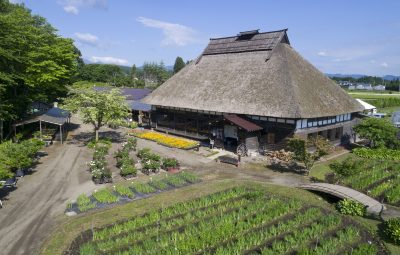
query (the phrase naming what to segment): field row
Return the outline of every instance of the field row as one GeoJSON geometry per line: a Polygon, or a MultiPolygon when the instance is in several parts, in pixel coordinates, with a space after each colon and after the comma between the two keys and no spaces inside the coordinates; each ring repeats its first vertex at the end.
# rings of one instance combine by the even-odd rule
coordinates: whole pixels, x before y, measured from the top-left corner
{"type": "Polygon", "coordinates": [[[94,192],[90,197],[85,194],[81,194],[75,203],[68,203],[66,211],[74,211],[78,213],[84,212],[97,207],[102,207],[108,204],[111,204],[123,201],[132,201],[133,199],[142,197],[152,193],[168,190],[174,188],[178,188],[198,182],[199,180],[197,176],[188,172],[181,172],[176,174],[172,174],[162,179],[153,180],[147,183],[143,183],[137,182],[133,183],[129,186],[125,186],[120,184],[115,185],[113,190],[105,188],[94,192]]]}
{"type": "Polygon", "coordinates": [[[296,200],[267,195],[264,191],[241,188],[235,188],[150,212],[144,215],[98,229],[94,229],[93,234],[88,231],[86,237],[76,240],[70,248],[73,254],[198,254],[325,254],[333,253],[342,254],[361,251],[357,254],[375,254],[377,250],[376,244],[370,244],[365,240],[366,232],[362,229],[348,220],[344,221],[341,215],[320,208],[307,206],[296,200]]]}
{"type": "Polygon", "coordinates": [[[382,200],[388,203],[396,205],[400,205],[400,163],[380,163],[375,160],[371,160],[373,161],[368,161],[369,163],[365,165],[362,171],[354,175],[347,177],[343,180],[343,183],[350,187],[361,191],[379,200],[382,200]]]}

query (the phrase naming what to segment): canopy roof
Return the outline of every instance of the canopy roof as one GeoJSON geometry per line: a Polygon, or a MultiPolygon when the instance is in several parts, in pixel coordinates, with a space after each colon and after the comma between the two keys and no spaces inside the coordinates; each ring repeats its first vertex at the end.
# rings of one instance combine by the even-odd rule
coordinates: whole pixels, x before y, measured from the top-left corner
{"type": "Polygon", "coordinates": [[[360,99],[356,99],[363,107],[365,110],[371,110],[376,109],[376,107],[360,99]]]}
{"type": "Polygon", "coordinates": [[[202,55],[197,60],[192,62],[143,99],[142,102],[157,106],[173,107],[217,112],[288,118],[310,118],[330,116],[362,111],[363,107],[358,102],[352,98],[333,81],[327,77],[303,58],[291,47],[285,30],[265,33],[256,33],[246,41],[238,36],[216,39],[212,39],[202,55]]]}
{"type": "Polygon", "coordinates": [[[244,129],[249,132],[256,131],[264,129],[263,128],[247,120],[242,118],[235,114],[224,114],[224,118],[229,121],[238,126],[244,129]]]}
{"type": "Polygon", "coordinates": [[[17,122],[14,126],[18,126],[31,123],[40,121],[58,125],[62,125],[65,124],[70,116],[70,112],[69,111],[54,107],[55,108],[50,108],[49,110],[42,114],[28,119],[17,122]]]}

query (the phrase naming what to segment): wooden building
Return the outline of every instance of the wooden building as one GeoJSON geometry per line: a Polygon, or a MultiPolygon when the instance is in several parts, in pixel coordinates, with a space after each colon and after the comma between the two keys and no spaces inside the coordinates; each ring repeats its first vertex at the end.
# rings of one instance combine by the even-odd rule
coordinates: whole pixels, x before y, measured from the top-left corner
{"type": "Polygon", "coordinates": [[[142,100],[142,102],[152,105],[152,126],[159,130],[199,139],[213,139],[227,147],[234,147],[240,144],[244,144],[255,150],[261,145],[273,147],[280,144],[286,138],[296,134],[302,136],[321,135],[333,141],[339,141],[345,136],[351,136],[351,128],[355,114],[363,110],[360,104],[352,98],[334,82],[318,70],[291,47],[286,30],[259,33],[258,30],[242,32],[235,36],[212,39],[201,55],[142,100]]]}

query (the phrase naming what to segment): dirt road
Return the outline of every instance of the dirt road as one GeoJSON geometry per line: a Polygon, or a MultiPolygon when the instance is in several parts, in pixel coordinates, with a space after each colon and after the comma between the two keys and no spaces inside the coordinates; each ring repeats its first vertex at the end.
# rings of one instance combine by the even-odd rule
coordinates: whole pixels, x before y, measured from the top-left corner
{"type": "MultiPolygon", "coordinates": [[[[80,194],[86,192],[91,192],[95,187],[90,178],[90,174],[86,170],[86,163],[91,157],[90,151],[79,143],[68,143],[63,145],[53,145],[44,149],[49,155],[42,158],[36,168],[34,173],[21,178],[18,183],[16,190],[9,193],[3,202],[3,207],[0,211],[0,254],[10,254],[14,255],[21,254],[33,254],[37,253],[41,243],[55,223],[55,216],[62,214],[69,199],[75,198],[80,194]]],[[[74,132],[81,132],[85,127],[81,127],[74,132]]]]}

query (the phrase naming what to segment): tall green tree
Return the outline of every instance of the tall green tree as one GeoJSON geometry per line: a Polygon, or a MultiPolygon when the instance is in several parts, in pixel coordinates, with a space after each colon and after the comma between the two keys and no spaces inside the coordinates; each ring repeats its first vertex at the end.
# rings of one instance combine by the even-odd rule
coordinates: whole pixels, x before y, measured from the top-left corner
{"type": "Polygon", "coordinates": [[[70,81],[76,71],[79,55],[74,46],[72,40],[63,38],[58,35],[56,29],[51,26],[44,18],[37,15],[32,15],[30,11],[22,5],[11,4],[6,0],[0,0],[0,118],[2,120],[9,120],[14,119],[24,114],[30,102],[37,100],[48,102],[52,102],[59,97],[66,94],[66,86],[70,81]]]}
{"type": "Polygon", "coordinates": [[[400,143],[397,137],[397,132],[398,132],[397,128],[393,126],[391,122],[385,119],[371,118],[364,118],[361,123],[357,125],[353,128],[360,138],[366,139],[370,141],[370,145],[374,148],[379,147],[385,147],[383,146],[394,148],[398,148],[400,143]]]}
{"type": "Polygon", "coordinates": [[[173,69],[174,73],[174,74],[178,73],[181,69],[185,67],[185,63],[182,58],[178,56],[175,61],[173,69]]]}
{"type": "Polygon", "coordinates": [[[92,124],[95,134],[96,141],[98,141],[100,128],[107,124],[118,121],[129,116],[129,108],[126,103],[126,99],[118,89],[114,89],[103,91],[96,91],[92,89],[88,89],[84,90],[76,90],[71,92],[70,96],[65,99],[65,108],[73,112],[78,112],[83,122],[87,124],[92,124]]]}
{"type": "Polygon", "coordinates": [[[156,87],[160,85],[164,82],[169,78],[171,77],[171,73],[166,69],[164,64],[163,62],[157,63],[152,62],[152,63],[145,62],[143,66],[143,79],[145,82],[145,86],[150,87],[156,87]]]}
{"type": "Polygon", "coordinates": [[[131,76],[132,82],[135,82],[135,79],[137,79],[137,68],[135,64],[133,64],[131,68],[130,74],[131,76]]]}

